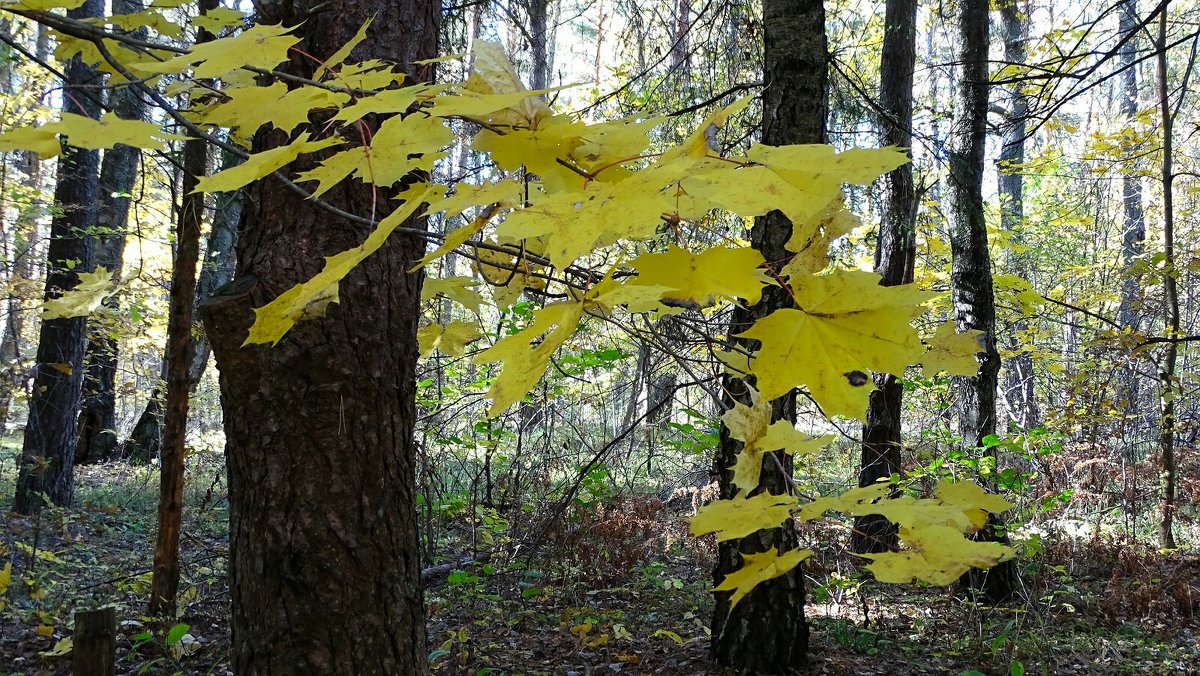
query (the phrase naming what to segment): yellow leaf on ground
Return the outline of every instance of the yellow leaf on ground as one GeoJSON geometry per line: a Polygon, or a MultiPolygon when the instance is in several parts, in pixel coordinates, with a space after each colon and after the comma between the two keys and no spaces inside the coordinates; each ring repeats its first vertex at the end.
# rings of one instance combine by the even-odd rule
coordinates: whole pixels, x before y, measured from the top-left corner
{"type": "Polygon", "coordinates": [[[730,606],[734,606],[759,583],[787,573],[813,553],[810,549],[792,550],[780,555],[774,546],[766,552],[759,554],[743,554],[744,563],[742,567],[727,576],[713,591],[732,591],[730,606]]]}
{"type": "Polygon", "coordinates": [[[73,639],[69,637],[61,638],[50,650],[37,653],[41,656],[46,657],[59,657],[67,655],[71,653],[73,649],[73,639]]]}

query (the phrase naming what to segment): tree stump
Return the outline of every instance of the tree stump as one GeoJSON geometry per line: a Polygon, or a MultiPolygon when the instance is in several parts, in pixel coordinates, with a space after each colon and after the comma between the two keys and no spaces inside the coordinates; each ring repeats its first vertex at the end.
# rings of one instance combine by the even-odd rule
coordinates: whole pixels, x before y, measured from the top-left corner
{"type": "Polygon", "coordinates": [[[76,612],[73,645],[73,676],[113,676],[115,671],[116,617],[115,610],[111,607],[96,610],[76,612]]]}

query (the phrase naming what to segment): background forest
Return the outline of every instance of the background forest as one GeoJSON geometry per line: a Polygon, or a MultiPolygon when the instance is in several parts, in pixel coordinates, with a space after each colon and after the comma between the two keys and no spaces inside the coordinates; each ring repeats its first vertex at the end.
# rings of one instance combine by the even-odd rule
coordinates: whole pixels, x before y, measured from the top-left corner
{"type": "Polygon", "coordinates": [[[1200,341],[1200,204],[1195,80],[1200,8],[1190,2],[985,2],[515,0],[441,5],[424,0],[223,3],[218,0],[0,0],[0,500],[7,510],[0,547],[0,669],[7,673],[926,673],[1186,673],[1200,662],[1200,461],[1195,342],[1200,341]]]}

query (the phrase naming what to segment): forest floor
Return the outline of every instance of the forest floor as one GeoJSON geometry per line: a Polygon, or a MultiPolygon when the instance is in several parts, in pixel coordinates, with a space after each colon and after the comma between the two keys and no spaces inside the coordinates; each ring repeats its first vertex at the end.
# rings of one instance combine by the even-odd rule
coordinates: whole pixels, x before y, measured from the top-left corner
{"type": "MultiPolygon", "coordinates": [[[[838,545],[817,550],[808,569],[812,657],[805,674],[1200,674],[1200,559],[1195,550],[1166,553],[1098,538],[1082,542],[1047,542],[1020,561],[1022,602],[1002,609],[969,604],[954,588],[912,588],[877,584],[862,577],[838,545]]],[[[429,655],[436,674],[721,674],[707,658],[711,543],[686,539],[682,515],[647,497],[569,509],[565,526],[528,558],[499,556],[433,577],[427,583],[429,655]]],[[[75,610],[114,605],[119,621],[118,674],[228,674],[228,596],[224,574],[228,546],[223,485],[216,458],[200,458],[190,474],[182,553],[181,611],[177,626],[153,628],[145,616],[156,517],[157,483],[154,470],[116,465],[81,468],[77,475],[78,508],[49,510],[34,518],[7,515],[0,531],[0,564],[12,562],[11,584],[0,595],[0,674],[66,674],[71,658],[53,654],[65,648],[75,610]]],[[[469,519],[460,514],[444,531],[470,535],[496,552],[520,550],[506,521],[492,517],[469,519]]],[[[0,504],[12,503],[12,454],[0,457],[0,504]]],[[[807,533],[809,541],[844,541],[831,526],[826,533],[807,533]]],[[[469,552],[447,552],[455,560],[469,552]]]]}

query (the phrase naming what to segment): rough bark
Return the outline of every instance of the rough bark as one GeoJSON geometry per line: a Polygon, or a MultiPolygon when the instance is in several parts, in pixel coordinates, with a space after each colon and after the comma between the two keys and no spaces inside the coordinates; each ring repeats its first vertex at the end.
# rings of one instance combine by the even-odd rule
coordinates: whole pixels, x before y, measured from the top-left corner
{"type": "MultiPolygon", "coordinates": [[[[235,279],[201,308],[221,376],[230,508],[230,574],[233,671],[240,674],[428,674],[414,488],[415,371],[421,276],[407,271],[426,250],[422,239],[399,233],[340,282],[338,303],[329,305],[325,316],[299,323],[275,346],[242,346],[256,308],[320,271],[324,257],[361,244],[370,227],[334,217],[269,178],[249,188],[238,245],[235,279]]],[[[367,17],[375,16],[374,28],[354,52],[356,58],[382,58],[418,76],[430,69],[414,67],[414,61],[435,56],[441,6],[427,0],[302,0],[260,17],[260,22],[298,25],[302,40],[283,69],[306,78],[315,69],[311,58],[324,59],[353,36],[367,17]]],[[[370,186],[348,180],[322,197],[345,210],[360,211],[373,203],[370,186]]],[[[286,141],[282,134],[270,131],[255,138],[256,152],[286,141]]],[[[379,199],[376,218],[385,217],[389,202],[379,199]]],[[[404,226],[422,229],[425,220],[416,218],[404,226]]],[[[318,158],[310,158],[294,170],[312,167],[318,158]]]]}
{"type": "Polygon", "coordinates": [[[531,89],[545,89],[549,80],[548,35],[547,26],[548,0],[529,0],[529,26],[528,30],[532,63],[530,83],[531,89]]]}
{"type": "MultiPolygon", "coordinates": [[[[909,148],[912,144],[913,91],[916,50],[916,0],[888,0],[885,11],[885,30],[881,58],[880,105],[880,145],[909,148]]],[[[915,229],[917,201],[911,164],[907,164],[885,175],[881,180],[883,210],[876,250],[874,270],[881,275],[880,284],[886,286],[912,283],[915,260],[915,229]]],[[[871,393],[864,427],[858,480],[859,486],[869,486],[900,471],[901,463],[903,385],[893,374],[874,374],[876,390],[871,393]]],[[[897,530],[891,522],[878,514],[855,518],[850,549],[859,553],[888,551],[897,545],[897,530]]]]}
{"type": "MultiPolygon", "coordinates": [[[[174,619],[180,571],[178,553],[182,525],[185,443],[190,394],[189,374],[191,363],[193,310],[196,298],[196,271],[199,257],[200,235],[205,205],[205,194],[196,191],[199,179],[208,173],[208,143],[199,137],[184,141],[182,157],[182,198],[176,220],[175,254],[172,269],[169,303],[165,368],[166,375],[160,467],[160,490],[157,534],[154,555],[149,614],[153,617],[174,619]]],[[[218,0],[199,0],[200,13],[205,14],[219,7],[218,0]]],[[[196,44],[209,42],[216,37],[207,30],[198,29],[196,44]]]]}
{"type": "MultiPolygon", "coordinates": [[[[999,159],[999,185],[1001,228],[1011,234],[1013,245],[1023,245],[1024,205],[1023,197],[1024,179],[1025,144],[1029,111],[1028,99],[1016,84],[1008,96],[1008,106],[999,159]]],[[[1020,351],[1005,363],[1006,389],[1010,401],[1014,402],[1015,421],[1021,429],[1030,429],[1040,424],[1041,420],[1035,389],[1032,357],[1028,352],[1020,351]]],[[[1025,64],[1028,17],[1016,0],[1003,0],[999,6],[1004,32],[1005,62],[1012,64],[1025,64]]],[[[1009,251],[1007,263],[1009,269],[1022,278],[1028,278],[1031,267],[1026,255],[1009,251]]],[[[1009,334],[1009,348],[1020,350],[1019,338],[1028,327],[1028,322],[1018,318],[1009,334]]]]}
{"type": "MultiPolygon", "coordinates": [[[[951,293],[958,331],[979,330],[984,350],[980,354],[980,368],[977,377],[954,377],[959,430],[963,445],[968,448],[981,448],[984,437],[996,433],[996,397],[1000,359],[996,349],[994,292],[982,194],[988,101],[988,0],[962,0],[957,29],[958,80],[956,84],[954,118],[949,140],[949,224],[952,256],[951,293]]],[[[1009,561],[986,571],[974,571],[968,575],[970,587],[995,604],[1011,596],[1014,568],[1009,561]]],[[[984,531],[983,537],[1000,537],[991,523],[984,531]]]]}
{"type": "MultiPolygon", "coordinates": [[[[1173,187],[1174,178],[1173,161],[1173,135],[1174,117],[1168,85],[1167,37],[1168,9],[1165,5],[1159,17],[1157,41],[1156,80],[1162,131],[1162,159],[1160,176],[1163,186],[1163,268],[1164,320],[1166,336],[1172,339],[1180,336],[1181,319],[1176,276],[1178,272],[1175,260],[1175,229],[1173,187]]],[[[1162,491],[1159,514],[1158,531],[1159,547],[1173,550],[1176,546],[1173,530],[1176,486],[1175,438],[1177,420],[1176,401],[1184,395],[1177,373],[1179,343],[1171,340],[1165,344],[1159,370],[1161,427],[1158,441],[1161,463],[1160,483],[1162,491]]]]}
{"type": "MultiPolygon", "coordinates": [[[[1141,328],[1142,292],[1140,278],[1131,272],[1134,264],[1145,253],[1146,225],[1142,199],[1142,180],[1136,165],[1122,177],[1123,218],[1121,262],[1124,274],[1117,319],[1122,328],[1136,331],[1141,328]]],[[[1137,0],[1127,0],[1122,4],[1119,22],[1119,31],[1122,37],[1133,35],[1119,51],[1118,64],[1121,69],[1119,102],[1121,115],[1130,125],[1139,109],[1137,56],[1138,42],[1138,17],[1137,0]]],[[[1137,358],[1131,357],[1123,370],[1118,386],[1115,410],[1124,411],[1120,435],[1128,461],[1135,462],[1133,437],[1139,436],[1141,415],[1140,395],[1141,387],[1137,358]]]]}
{"type": "MultiPolygon", "coordinates": [[[[762,142],[771,145],[824,142],[827,99],[827,51],[824,8],[821,0],[767,0],[763,3],[765,83],[762,142]]],[[[759,584],[731,610],[727,593],[716,594],[712,630],[712,656],[720,663],[744,673],[776,673],[801,667],[807,658],[808,628],[804,615],[805,588],[801,565],[788,572],[759,584]]],[[[716,584],[742,565],[742,553],[759,553],[775,547],[782,553],[797,547],[797,536],[790,521],[781,528],[761,530],[745,539],[721,543],[713,577],[716,584]]],[[[782,266],[790,256],[784,246],[791,233],[791,223],[777,210],[757,219],[751,232],[751,243],[769,261],[782,266]]],[[[740,333],[761,317],[792,304],[789,294],[777,287],[767,287],[761,301],[752,307],[735,309],[728,335],[740,333]]],[[[737,492],[730,469],[742,445],[723,426],[714,464],[722,498],[731,498],[737,492]]],[[[791,457],[776,453],[778,462],[765,457],[758,491],[789,492],[791,457]]],[[[736,378],[726,378],[727,406],[736,400],[748,404],[747,382],[736,378]]],[[[795,393],[774,401],[774,420],[795,420],[795,393]]],[[[748,349],[757,347],[746,340],[748,349]]]]}
{"type": "MultiPolygon", "coordinates": [[[[76,464],[100,462],[112,458],[117,447],[116,412],[116,377],[118,361],[118,340],[102,322],[94,325],[89,333],[85,362],[82,404],[79,415],[79,440],[75,455],[76,464]]],[[[141,150],[130,146],[118,145],[104,152],[99,179],[99,207],[97,225],[96,265],[104,267],[117,277],[121,276],[131,196],[138,174],[141,150]]],[[[110,91],[109,100],[112,111],[123,119],[140,120],[146,116],[146,104],[133,87],[118,87],[110,91]]],[[[129,14],[141,11],[143,5],[137,0],[113,0],[112,14],[129,14]]],[[[132,32],[135,37],[145,37],[145,28],[132,32]]],[[[115,307],[115,300],[106,301],[107,307],[115,307]]]]}
{"type": "MultiPolygon", "coordinates": [[[[86,338],[86,317],[46,320],[41,323],[29,417],[24,436],[21,460],[13,510],[29,514],[43,507],[43,494],[54,504],[68,506],[73,502],[73,469],[82,381],[82,369],[86,338]]],[[[94,268],[93,240],[89,233],[95,224],[98,186],[99,152],[70,147],[64,151],[58,166],[55,202],[60,211],[52,220],[47,256],[46,298],[55,297],[78,284],[78,273],[94,268]]],[[[96,71],[75,58],[64,67],[63,111],[99,118],[99,106],[94,92],[100,78],[96,71]]],[[[68,12],[68,16],[78,19],[97,17],[103,13],[103,1],[88,0],[83,5],[68,12]]]]}

